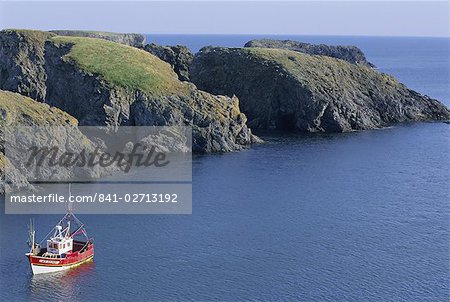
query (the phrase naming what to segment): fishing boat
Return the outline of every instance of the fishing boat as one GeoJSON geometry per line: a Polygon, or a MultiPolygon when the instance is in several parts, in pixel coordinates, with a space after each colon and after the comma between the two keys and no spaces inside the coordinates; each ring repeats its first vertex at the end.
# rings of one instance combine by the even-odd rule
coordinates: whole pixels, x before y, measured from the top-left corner
{"type": "Polygon", "coordinates": [[[84,263],[93,260],[94,254],[94,245],[93,238],[88,237],[84,224],[70,210],[65,215],[38,245],[35,241],[35,235],[34,222],[30,220],[28,245],[30,246],[30,252],[25,254],[28,258],[33,274],[38,274],[62,271],[84,263]],[[41,247],[41,244],[46,241],[45,247],[41,247]],[[79,240],[80,235],[85,238],[79,240]]]}

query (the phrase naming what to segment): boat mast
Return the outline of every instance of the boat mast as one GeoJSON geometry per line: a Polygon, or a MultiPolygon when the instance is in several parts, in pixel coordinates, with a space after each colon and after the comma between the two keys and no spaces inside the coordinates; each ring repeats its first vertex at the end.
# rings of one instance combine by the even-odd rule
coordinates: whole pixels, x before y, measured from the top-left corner
{"type": "Polygon", "coordinates": [[[29,230],[29,241],[28,241],[31,246],[31,248],[30,252],[34,255],[35,249],[35,234],[34,223],[32,219],[30,219],[29,230]]]}

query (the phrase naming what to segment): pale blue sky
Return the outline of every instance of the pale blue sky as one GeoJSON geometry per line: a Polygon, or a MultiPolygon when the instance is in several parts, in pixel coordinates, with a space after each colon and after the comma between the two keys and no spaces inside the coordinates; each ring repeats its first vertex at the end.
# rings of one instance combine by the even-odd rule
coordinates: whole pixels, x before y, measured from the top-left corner
{"type": "Polygon", "coordinates": [[[146,2],[105,1],[99,2],[80,2],[62,1],[44,2],[38,1],[0,2],[0,28],[29,28],[45,30],[56,29],[78,29],[123,32],[193,34],[300,34],[323,35],[371,35],[394,36],[450,36],[449,1],[431,2],[407,1],[394,2],[378,1],[355,1],[351,2],[331,1],[327,2],[307,1],[274,2],[266,1],[186,1],[146,2]]]}

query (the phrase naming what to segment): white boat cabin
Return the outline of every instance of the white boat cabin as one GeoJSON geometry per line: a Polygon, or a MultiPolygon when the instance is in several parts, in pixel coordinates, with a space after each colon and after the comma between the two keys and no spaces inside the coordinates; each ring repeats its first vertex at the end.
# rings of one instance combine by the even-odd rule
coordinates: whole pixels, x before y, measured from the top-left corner
{"type": "Polygon", "coordinates": [[[57,225],[55,229],[55,233],[54,236],[47,240],[47,253],[55,254],[57,255],[61,255],[65,253],[72,252],[73,244],[73,239],[69,235],[70,230],[70,226],[63,231],[61,226],[57,225]]]}

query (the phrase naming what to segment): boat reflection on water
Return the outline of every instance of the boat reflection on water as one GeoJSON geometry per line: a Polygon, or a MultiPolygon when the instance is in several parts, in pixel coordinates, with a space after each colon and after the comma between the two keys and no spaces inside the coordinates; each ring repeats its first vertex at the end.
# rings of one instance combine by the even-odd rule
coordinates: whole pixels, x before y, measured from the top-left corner
{"type": "Polygon", "coordinates": [[[82,265],[66,271],[63,271],[50,274],[45,274],[31,275],[29,279],[28,290],[29,288],[29,301],[48,299],[50,291],[53,294],[53,300],[78,300],[79,296],[80,284],[88,286],[91,281],[93,282],[93,277],[95,274],[95,261],[90,261],[82,265]]]}

